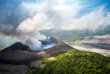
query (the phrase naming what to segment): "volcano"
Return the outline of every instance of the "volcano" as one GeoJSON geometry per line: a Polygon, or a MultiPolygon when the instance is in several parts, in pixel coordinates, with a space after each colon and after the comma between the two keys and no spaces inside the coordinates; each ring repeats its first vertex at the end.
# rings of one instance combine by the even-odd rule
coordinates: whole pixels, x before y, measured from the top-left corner
{"type": "MultiPolygon", "coordinates": [[[[73,49],[72,47],[66,44],[60,40],[57,39],[53,37],[50,37],[48,41],[48,39],[44,40],[40,40],[40,42],[41,42],[43,46],[51,45],[52,44],[56,44],[52,47],[47,49],[41,50],[33,50],[27,45],[21,44],[23,43],[18,42],[0,51],[0,65],[3,65],[1,66],[0,67],[0,71],[2,71],[7,70],[7,71],[11,69],[11,71],[14,71],[12,70],[16,68],[13,68],[21,65],[22,68],[22,65],[24,70],[24,66],[29,68],[31,66],[32,68],[31,64],[32,62],[41,60],[43,58],[47,58],[52,56],[56,54],[57,53],[71,50],[73,49]],[[7,67],[10,67],[10,66],[12,67],[8,69],[7,67]],[[5,65],[6,67],[2,67],[5,65]]],[[[38,62],[35,64],[39,64],[38,62]]]]}

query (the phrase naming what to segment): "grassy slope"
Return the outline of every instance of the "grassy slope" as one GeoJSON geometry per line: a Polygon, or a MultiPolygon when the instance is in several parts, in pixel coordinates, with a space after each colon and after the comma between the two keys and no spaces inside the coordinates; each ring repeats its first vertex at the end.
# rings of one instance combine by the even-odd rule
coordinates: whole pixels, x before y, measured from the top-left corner
{"type": "Polygon", "coordinates": [[[109,74],[110,72],[110,58],[108,57],[106,57],[96,53],[83,51],[75,50],[71,50],[71,51],[64,53],[63,53],[59,55],[57,55],[57,59],[53,61],[50,61],[45,58],[44,60],[43,58],[43,63],[47,64],[46,65],[42,70],[31,70],[30,69],[29,74],[85,74],[83,73],[90,74],[97,74],[95,73],[100,74],[109,74]]]}
{"type": "Polygon", "coordinates": [[[1,51],[3,48],[0,48],[1,51]]]}

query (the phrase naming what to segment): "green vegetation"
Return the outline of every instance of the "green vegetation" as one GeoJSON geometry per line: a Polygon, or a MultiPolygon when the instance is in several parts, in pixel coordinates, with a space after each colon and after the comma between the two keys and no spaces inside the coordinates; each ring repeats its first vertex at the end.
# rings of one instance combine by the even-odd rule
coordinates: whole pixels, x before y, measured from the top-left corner
{"type": "Polygon", "coordinates": [[[1,51],[3,48],[0,48],[1,51]]]}
{"type": "Polygon", "coordinates": [[[76,40],[76,42],[78,45],[82,45],[82,42],[80,40],[76,40]]]}
{"type": "Polygon", "coordinates": [[[31,69],[28,73],[31,74],[109,74],[110,72],[110,58],[96,53],[83,51],[76,50],[72,50],[64,53],[58,54],[56,55],[57,59],[52,61],[51,59],[51,61],[46,58],[43,59],[43,63],[45,63],[46,64],[44,68],[40,70],[31,69]]]}

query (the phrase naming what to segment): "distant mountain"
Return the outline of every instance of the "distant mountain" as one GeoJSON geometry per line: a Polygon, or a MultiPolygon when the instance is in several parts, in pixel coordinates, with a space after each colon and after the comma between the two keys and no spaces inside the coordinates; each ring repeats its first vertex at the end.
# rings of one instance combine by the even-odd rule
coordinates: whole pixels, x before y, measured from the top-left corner
{"type": "Polygon", "coordinates": [[[47,30],[40,30],[40,33],[46,35],[47,36],[51,36],[52,38],[52,36],[64,41],[68,41],[66,42],[71,41],[81,40],[84,39],[86,37],[93,37],[97,35],[101,35],[110,34],[110,26],[108,25],[104,26],[106,25],[101,25],[103,26],[99,26],[97,29],[93,30],[91,29],[77,30],[51,30],[53,29],[47,30]]]}

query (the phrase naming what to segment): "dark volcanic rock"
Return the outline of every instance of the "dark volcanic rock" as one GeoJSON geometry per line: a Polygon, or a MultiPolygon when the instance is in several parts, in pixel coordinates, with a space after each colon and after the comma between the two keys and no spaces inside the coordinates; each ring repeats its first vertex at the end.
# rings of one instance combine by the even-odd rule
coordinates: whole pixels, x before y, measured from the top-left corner
{"type": "Polygon", "coordinates": [[[14,44],[13,45],[8,47],[4,49],[0,52],[0,63],[13,64],[19,65],[17,64],[23,65],[21,64],[25,65],[29,65],[30,63],[30,62],[41,59],[42,57],[42,55],[38,55],[35,53],[29,52],[28,49],[29,49],[28,46],[26,46],[19,42],[18,42],[14,44]]]}
{"type": "Polygon", "coordinates": [[[3,50],[3,51],[7,50],[5,51],[10,50],[28,50],[28,46],[21,44],[23,43],[18,42],[8,47],[3,50]]]}
{"type": "Polygon", "coordinates": [[[29,68],[27,66],[23,65],[16,65],[4,64],[0,64],[0,74],[26,74],[29,68]]]}
{"type": "Polygon", "coordinates": [[[47,57],[45,58],[51,57],[56,54],[60,52],[68,51],[74,49],[74,48],[62,42],[60,43],[55,46],[51,48],[47,49],[37,52],[37,54],[40,54],[44,56],[42,57],[47,57]]]}
{"type": "Polygon", "coordinates": [[[17,64],[15,65],[22,64],[20,65],[24,64],[22,65],[27,65],[31,62],[35,60],[38,60],[42,58],[42,56],[36,54],[30,53],[26,51],[22,50],[9,50],[1,52],[0,53],[0,63],[13,64],[17,64]]]}

